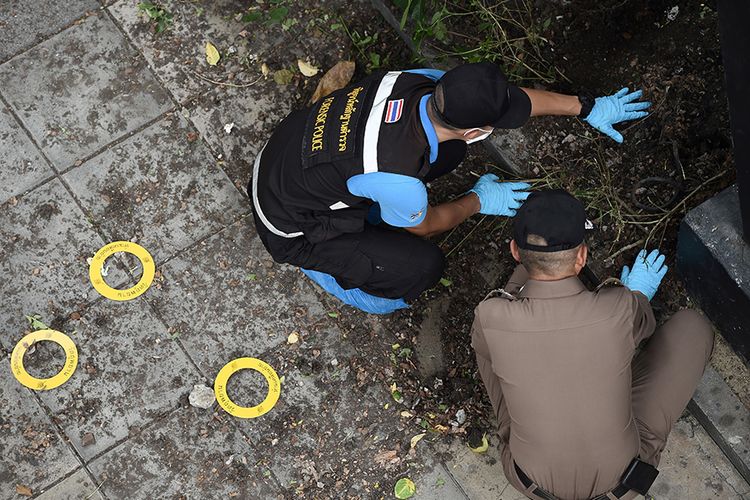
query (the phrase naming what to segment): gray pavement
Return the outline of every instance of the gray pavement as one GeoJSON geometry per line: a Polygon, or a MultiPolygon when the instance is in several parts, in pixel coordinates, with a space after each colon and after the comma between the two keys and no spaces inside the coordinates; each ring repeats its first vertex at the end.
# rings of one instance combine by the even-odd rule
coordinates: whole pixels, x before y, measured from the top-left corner
{"type": "MultiPolygon", "coordinates": [[[[262,30],[241,44],[236,2],[164,2],[176,14],[172,33],[155,37],[134,2],[47,1],[16,7],[0,0],[0,239],[1,350],[6,356],[29,328],[24,315],[35,314],[76,341],[80,359],[75,375],[57,390],[34,392],[23,387],[11,376],[9,363],[0,363],[0,498],[21,498],[26,489],[43,499],[266,498],[391,498],[394,481],[407,475],[417,483],[417,499],[521,499],[505,479],[498,462],[496,439],[486,456],[470,452],[459,437],[431,432],[410,451],[410,439],[424,430],[391,397],[387,382],[374,376],[372,366],[389,363],[390,345],[399,339],[379,322],[329,300],[296,269],[273,263],[255,234],[244,189],[249,177],[251,160],[276,122],[291,109],[295,91],[260,76],[259,61],[282,46],[296,57],[300,50],[277,26],[262,30]],[[216,406],[204,411],[187,404],[188,394],[196,383],[210,385],[224,363],[241,356],[259,357],[273,366],[282,378],[282,397],[271,412],[257,419],[237,420],[216,406]],[[157,277],[146,294],[127,303],[100,298],[89,282],[87,258],[113,240],[134,240],[148,249],[157,263],[157,277]],[[209,38],[228,56],[219,73],[205,64],[203,48],[209,38]],[[343,312],[371,334],[357,339],[336,318],[343,312]],[[220,82],[231,72],[240,86],[216,85],[198,75],[220,82]]],[[[684,416],[669,443],[656,492],[657,498],[748,498],[750,490],[696,421],[684,416]]],[[[416,336],[418,355],[427,376],[442,369],[441,351],[433,347],[442,324],[437,316],[401,336],[416,336]]],[[[241,372],[229,380],[230,397],[249,406],[265,392],[265,382],[255,373],[241,372]]],[[[140,267],[126,255],[112,257],[107,283],[129,287],[139,279],[140,267]]],[[[62,362],[61,354],[46,345],[25,357],[32,374],[49,377],[62,362]]],[[[482,271],[496,277],[506,271],[493,265],[482,271]]]]}

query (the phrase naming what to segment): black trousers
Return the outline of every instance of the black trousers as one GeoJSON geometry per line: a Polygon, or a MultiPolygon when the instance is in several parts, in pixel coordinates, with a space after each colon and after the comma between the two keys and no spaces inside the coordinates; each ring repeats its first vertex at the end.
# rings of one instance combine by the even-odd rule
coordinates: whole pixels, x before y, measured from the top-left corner
{"type": "MultiPolygon", "coordinates": [[[[425,290],[435,285],[442,277],[445,261],[443,253],[436,244],[400,229],[393,228],[384,224],[376,226],[366,224],[362,232],[344,234],[333,239],[313,244],[302,236],[294,238],[284,238],[271,233],[259,220],[254,210],[255,223],[260,239],[276,261],[331,274],[344,289],[358,288],[372,295],[388,298],[415,299],[425,290]]],[[[464,158],[466,150],[465,141],[448,141],[440,145],[438,158],[424,182],[429,182],[454,170],[464,158]]]]}

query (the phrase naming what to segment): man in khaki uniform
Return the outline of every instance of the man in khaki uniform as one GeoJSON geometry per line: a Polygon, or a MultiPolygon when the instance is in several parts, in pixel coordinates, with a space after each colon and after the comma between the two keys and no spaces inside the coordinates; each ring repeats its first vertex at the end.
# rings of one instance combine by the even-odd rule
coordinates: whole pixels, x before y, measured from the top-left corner
{"type": "Polygon", "coordinates": [[[514,220],[513,257],[520,262],[500,296],[484,300],[475,310],[472,338],[481,377],[487,389],[498,423],[504,473],[512,485],[530,498],[552,499],[631,498],[648,491],[673,424],[681,414],[697,386],[713,349],[713,333],[709,322],[693,310],[680,311],[658,329],[649,303],[666,271],[663,254],[640,252],[631,271],[626,265],[621,278],[623,286],[603,287],[591,293],[576,276],[586,263],[587,249],[584,240],[585,215],[582,203],[563,190],[534,192],[519,210],[514,220]],[[636,355],[637,344],[648,338],[644,348],[636,355]]]}

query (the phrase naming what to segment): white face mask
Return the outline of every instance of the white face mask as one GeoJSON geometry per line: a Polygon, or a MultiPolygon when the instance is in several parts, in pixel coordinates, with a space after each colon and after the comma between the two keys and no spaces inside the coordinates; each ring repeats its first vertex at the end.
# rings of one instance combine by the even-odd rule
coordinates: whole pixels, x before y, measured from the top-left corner
{"type": "Polygon", "coordinates": [[[470,133],[476,130],[479,131],[484,132],[484,134],[476,137],[472,139],[466,140],[466,143],[469,144],[486,139],[493,131],[493,128],[488,131],[480,128],[472,128],[464,133],[463,135],[465,136],[470,133]]]}

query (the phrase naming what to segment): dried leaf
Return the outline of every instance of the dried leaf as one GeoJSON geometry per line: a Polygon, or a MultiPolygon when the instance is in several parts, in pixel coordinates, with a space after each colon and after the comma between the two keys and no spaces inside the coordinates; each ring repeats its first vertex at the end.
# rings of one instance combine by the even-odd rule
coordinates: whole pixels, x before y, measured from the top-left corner
{"type": "Polygon", "coordinates": [[[297,63],[300,71],[305,77],[311,77],[316,75],[320,70],[316,67],[307,62],[302,60],[303,59],[298,59],[297,63]]]}
{"type": "Polygon", "coordinates": [[[206,59],[208,64],[214,66],[219,62],[220,58],[220,54],[216,47],[211,43],[207,41],[205,50],[206,54],[206,59]]]}
{"type": "Polygon", "coordinates": [[[311,103],[315,103],[323,97],[338,89],[345,87],[350,81],[354,74],[355,64],[353,61],[340,61],[323,75],[311,99],[311,103]]]}
{"type": "Polygon", "coordinates": [[[267,64],[265,62],[261,64],[261,72],[263,76],[267,76],[270,72],[270,70],[267,64]]]}
{"type": "Polygon", "coordinates": [[[292,331],[294,332],[290,333],[287,340],[288,344],[294,344],[298,342],[299,340],[299,335],[296,331],[292,331]]]}
{"type": "Polygon", "coordinates": [[[410,441],[410,448],[415,448],[416,444],[427,434],[425,433],[421,433],[412,437],[410,441]]]}
{"type": "Polygon", "coordinates": [[[482,440],[480,445],[474,448],[473,449],[470,445],[469,447],[473,452],[478,453],[484,453],[488,451],[489,445],[486,434],[482,435],[482,440]]]}
{"type": "Polygon", "coordinates": [[[275,72],[273,76],[275,82],[280,85],[285,85],[289,84],[292,80],[295,74],[291,70],[287,69],[282,69],[275,72]]]}
{"type": "Polygon", "coordinates": [[[28,486],[21,484],[16,484],[15,489],[17,494],[24,496],[30,497],[34,495],[32,491],[28,486]]]}
{"type": "Polygon", "coordinates": [[[396,450],[386,450],[377,454],[374,458],[374,462],[382,467],[389,463],[395,462],[399,461],[396,450]]]}

